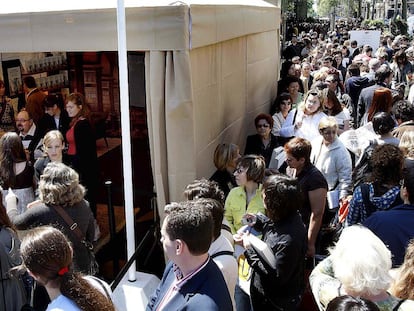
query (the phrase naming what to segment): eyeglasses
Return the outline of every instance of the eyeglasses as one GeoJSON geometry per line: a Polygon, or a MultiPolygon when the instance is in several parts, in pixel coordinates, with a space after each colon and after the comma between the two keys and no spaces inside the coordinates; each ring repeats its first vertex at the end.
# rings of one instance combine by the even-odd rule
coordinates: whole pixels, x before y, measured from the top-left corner
{"type": "Polygon", "coordinates": [[[271,126],[268,124],[259,124],[255,127],[260,128],[268,128],[271,126]]]}

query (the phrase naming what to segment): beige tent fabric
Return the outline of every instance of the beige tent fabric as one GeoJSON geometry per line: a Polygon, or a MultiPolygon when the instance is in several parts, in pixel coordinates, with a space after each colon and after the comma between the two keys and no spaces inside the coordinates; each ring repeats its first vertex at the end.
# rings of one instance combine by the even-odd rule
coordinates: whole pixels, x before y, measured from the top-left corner
{"type": "Polygon", "coordinates": [[[161,216],[165,204],[171,201],[177,201],[182,199],[182,193],[186,184],[195,178],[196,174],[195,170],[193,108],[191,84],[191,76],[188,51],[171,51],[167,52],[151,51],[146,53],[146,81],[148,124],[152,166],[159,207],[161,216]]]}
{"type": "Polygon", "coordinates": [[[196,178],[209,177],[214,171],[212,156],[218,142],[233,142],[239,144],[242,153],[246,136],[254,131],[253,120],[258,113],[268,111],[275,94],[278,65],[278,45],[274,44],[278,34],[275,30],[239,38],[204,47],[186,51],[172,51],[164,52],[154,51],[146,52],[147,111],[150,142],[151,160],[160,213],[161,214],[166,203],[183,200],[182,193],[186,185],[196,178]]]}
{"type": "MultiPolygon", "coordinates": [[[[126,3],[127,46],[129,51],[146,51],[146,91],[151,160],[159,206],[162,211],[165,203],[182,200],[182,192],[185,186],[195,178],[208,177],[214,172],[212,157],[215,146],[221,142],[233,142],[239,144],[243,153],[246,136],[254,131],[253,124],[254,116],[260,112],[267,112],[274,97],[280,58],[279,45],[280,9],[262,0],[185,0],[181,1],[153,0],[137,1],[131,0],[126,3]]],[[[115,1],[103,0],[95,6],[95,1],[75,0],[68,2],[62,7],[56,3],[38,2],[34,5],[32,0],[14,0],[11,6],[3,6],[0,10],[0,40],[7,43],[2,46],[2,53],[13,53],[55,51],[117,51],[116,18],[115,1]]]]}

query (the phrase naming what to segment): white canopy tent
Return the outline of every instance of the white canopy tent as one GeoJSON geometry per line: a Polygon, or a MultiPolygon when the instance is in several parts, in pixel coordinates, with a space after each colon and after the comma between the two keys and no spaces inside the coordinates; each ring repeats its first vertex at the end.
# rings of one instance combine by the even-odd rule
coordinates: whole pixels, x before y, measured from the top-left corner
{"type": "MultiPolygon", "coordinates": [[[[127,45],[128,51],[145,51],[147,113],[150,141],[151,161],[159,206],[163,209],[165,203],[181,200],[184,186],[194,179],[211,175],[214,169],[211,156],[218,142],[233,142],[239,144],[243,152],[246,135],[252,132],[254,116],[260,112],[267,112],[275,93],[280,61],[279,44],[280,9],[267,2],[259,0],[189,1],[132,1],[125,1],[127,45]]],[[[1,53],[59,51],[117,51],[116,0],[75,0],[68,2],[52,1],[15,0],[0,8],[0,29],[1,53]]]]}

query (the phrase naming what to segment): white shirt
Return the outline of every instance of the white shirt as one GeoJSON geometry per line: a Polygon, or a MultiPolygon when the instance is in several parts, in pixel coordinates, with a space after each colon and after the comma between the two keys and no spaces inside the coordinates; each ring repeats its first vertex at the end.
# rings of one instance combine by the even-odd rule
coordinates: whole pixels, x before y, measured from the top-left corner
{"type": "Polygon", "coordinates": [[[76,304],[76,303],[67,297],[61,294],[52,301],[49,304],[46,310],[47,311],[81,311],[81,310],[76,304]]]}
{"type": "MultiPolygon", "coordinates": [[[[235,286],[237,282],[238,276],[238,266],[236,258],[232,256],[228,255],[221,255],[216,257],[212,258],[222,273],[224,278],[232,300],[234,310],[236,306],[234,299],[235,286]]],[[[221,233],[220,236],[214,241],[212,243],[208,251],[210,256],[222,251],[229,251],[234,252],[233,246],[231,244],[221,233]]]]}
{"type": "Polygon", "coordinates": [[[301,110],[292,109],[294,110],[290,111],[280,131],[280,136],[285,137],[292,137],[292,136],[304,138],[311,141],[320,135],[318,128],[319,123],[322,118],[328,116],[322,112],[318,112],[311,115],[307,115],[301,110]],[[299,121],[303,122],[299,128],[295,128],[295,126],[299,121]],[[295,123],[292,122],[295,117],[295,123]],[[295,114],[297,110],[296,119],[295,114]]]}

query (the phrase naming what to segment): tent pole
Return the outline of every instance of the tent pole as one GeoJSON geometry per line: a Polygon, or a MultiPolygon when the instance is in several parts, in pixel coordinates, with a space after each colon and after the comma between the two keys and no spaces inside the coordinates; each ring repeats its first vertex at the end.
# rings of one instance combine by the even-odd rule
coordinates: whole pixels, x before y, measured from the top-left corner
{"type": "MultiPolygon", "coordinates": [[[[127,245],[127,252],[128,260],[132,257],[135,251],[135,236],[134,227],[135,219],[133,209],[133,185],[132,181],[131,146],[130,127],[129,104],[128,70],[127,59],[126,26],[125,11],[124,0],[117,0],[117,23],[118,45],[119,73],[120,96],[121,118],[122,147],[123,161],[124,190],[125,204],[126,231],[127,245]]],[[[128,270],[128,280],[132,282],[136,280],[136,263],[134,262],[128,270]]]]}

